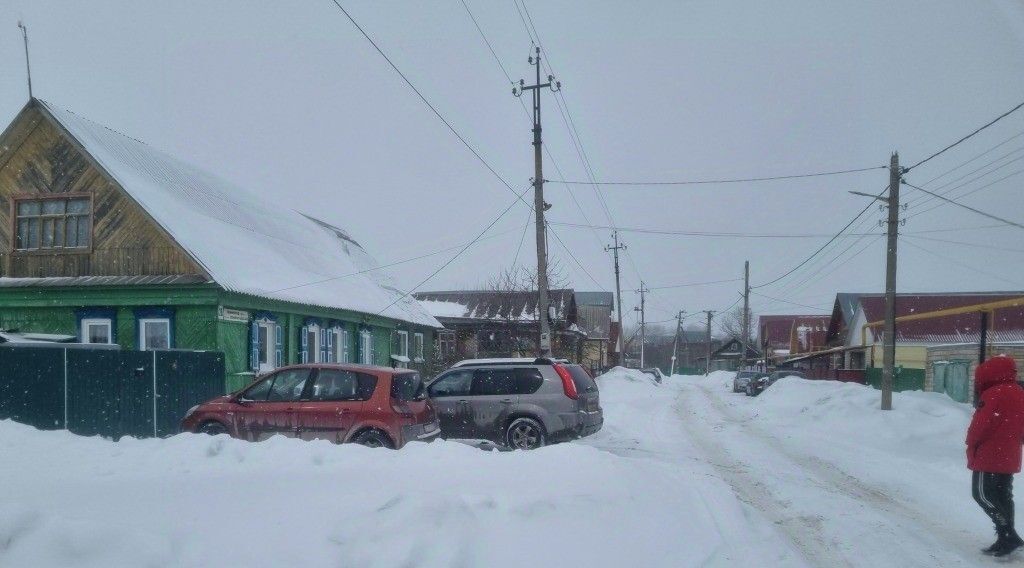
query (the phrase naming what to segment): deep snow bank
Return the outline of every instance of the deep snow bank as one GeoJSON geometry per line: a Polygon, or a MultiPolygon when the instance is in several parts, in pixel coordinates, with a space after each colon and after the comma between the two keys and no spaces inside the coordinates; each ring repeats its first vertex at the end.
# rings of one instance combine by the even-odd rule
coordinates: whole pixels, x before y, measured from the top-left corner
{"type": "Polygon", "coordinates": [[[64,567],[215,566],[588,566],[729,565],[754,562],[756,552],[730,550],[746,535],[757,534],[727,487],[719,481],[649,456],[674,438],[662,434],[651,443],[651,416],[670,412],[673,393],[625,369],[599,379],[606,416],[604,437],[527,452],[484,452],[459,443],[413,444],[398,452],[276,438],[255,444],[222,437],[183,435],[167,439],[109,441],[35,429],[0,421],[0,566],[64,567]],[[616,442],[628,439],[636,452],[621,452],[616,442]]]}

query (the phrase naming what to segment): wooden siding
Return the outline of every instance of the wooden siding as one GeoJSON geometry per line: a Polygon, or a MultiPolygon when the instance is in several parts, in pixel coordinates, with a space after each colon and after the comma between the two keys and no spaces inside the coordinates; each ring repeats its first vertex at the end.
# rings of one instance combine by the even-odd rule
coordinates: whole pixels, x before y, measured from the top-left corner
{"type": "Polygon", "coordinates": [[[32,105],[22,112],[5,134],[7,144],[0,151],[0,275],[14,277],[119,275],[203,274],[203,270],[112,180],[94,166],[67,135],[32,105]],[[68,193],[87,194],[92,197],[93,213],[91,248],[83,251],[51,252],[13,252],[13,198],[21,196],[49,196],[68,193]]]}

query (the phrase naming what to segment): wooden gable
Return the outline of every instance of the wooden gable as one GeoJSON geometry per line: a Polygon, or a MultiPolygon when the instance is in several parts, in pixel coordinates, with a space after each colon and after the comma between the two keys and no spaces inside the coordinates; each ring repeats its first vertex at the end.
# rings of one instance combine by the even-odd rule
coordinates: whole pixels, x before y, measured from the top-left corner
{"type": "Polygon", "coordinates": [[[131,196],[103,171],[70,135],[35,102],[31,100],[0,137],[0,276],[9,277],[176,275],[205,275],[205,271],[150,216],[131,196]],[[88,247],[77,249],[16,250],[16,200],[33,197],[80,196],[89,198],[91,206],[91,236],[88,247]]]}

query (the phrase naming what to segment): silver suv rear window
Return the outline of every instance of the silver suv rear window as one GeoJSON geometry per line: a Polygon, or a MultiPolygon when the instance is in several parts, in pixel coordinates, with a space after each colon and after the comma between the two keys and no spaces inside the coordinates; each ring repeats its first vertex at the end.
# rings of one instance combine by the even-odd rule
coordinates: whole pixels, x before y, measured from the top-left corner
{"type": "Polygon", "coordinates": [[[589,392],[597,390],[597,386],[594,380],[589,375],[580,365],[567,365],[567,367],[579,393],[580,392],[589,392]]]}

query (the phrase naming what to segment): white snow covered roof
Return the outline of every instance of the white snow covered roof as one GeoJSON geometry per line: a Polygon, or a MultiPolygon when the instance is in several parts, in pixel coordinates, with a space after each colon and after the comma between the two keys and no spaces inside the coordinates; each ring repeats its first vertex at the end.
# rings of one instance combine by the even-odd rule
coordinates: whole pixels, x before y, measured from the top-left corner
{"type": "Polygon", "coordinates": [[[159,151],[143,143],[39,99],[42,107],[204,268],[218,285],[229,291],[282,301],[375,314],[400,321],[440,328],[440,324],[417,300],[396,288],[391,278],[377,267],[376,261],[343,230],[283,206],[284,198],[277,204],[159,151]]]}

